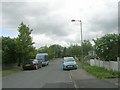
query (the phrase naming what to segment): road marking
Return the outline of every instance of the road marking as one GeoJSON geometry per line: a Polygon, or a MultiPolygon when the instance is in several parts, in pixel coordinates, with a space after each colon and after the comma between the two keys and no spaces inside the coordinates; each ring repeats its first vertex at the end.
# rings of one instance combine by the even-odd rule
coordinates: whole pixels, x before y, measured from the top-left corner
{"type": "Polygon", "coordinates": [[[76,82],[73,80],[71,71],[69,71],[69,75],[71,80],[73,83],[76,90],[77,90],[78,87],[77,86],[76,82]]]}

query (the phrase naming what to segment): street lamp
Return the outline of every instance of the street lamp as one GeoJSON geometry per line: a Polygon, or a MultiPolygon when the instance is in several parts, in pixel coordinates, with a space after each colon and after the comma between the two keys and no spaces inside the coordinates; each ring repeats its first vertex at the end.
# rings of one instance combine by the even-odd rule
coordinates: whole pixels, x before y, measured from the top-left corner
{"type": "Polygon", "coordinates": [[[71,20],[71,22],[76,22],[76,21],[80,22],[80,26],[81,34],[81,47],[82,59],[82,63],[83,61],[83,48],[82,41],[83,43],[82,31],[82,21],[80,20],[71,20]]]}

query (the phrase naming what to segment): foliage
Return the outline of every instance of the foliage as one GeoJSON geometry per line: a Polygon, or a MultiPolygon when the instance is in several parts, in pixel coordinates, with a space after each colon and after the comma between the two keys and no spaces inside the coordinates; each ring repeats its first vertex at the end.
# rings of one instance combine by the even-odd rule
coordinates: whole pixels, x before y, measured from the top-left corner
{"type": "Polygon", "coordinates": [[[65,47],[63,47],[62,56],[63,57],[67,56],[67,53],[66,55],[67,48],[65,47]]]}
{"type": "Polygon", "coordinates": [[[2,37],[0,37],[0,66],[2,63],[2,37]]]}
{"type": "MultiPolygon", "coordinates": [[[[78,44],[72,45],[72,43],[70,47],[63,47],[57,44],[55,44],[48,47],[46,45],[45,47],[41,47],[38,51],[38,53],[42,52],[43,53],[47,52],[48,53],[50,58],[58,58],[67,56],[71,56],[76,57],[74,56],[79,57],[81,57],[81,46],[77,45],[78,44]]],[[[82,43],[83,47],[84,53],[83,52],[84,56],[87,56],[89,51],[92,49],[92,46],[90,42],[88,41],[90,40],[84,40],[83,45],[82,43]]]]}
{"type": "Polygon", "coordinates": [[[108,34],[100,38],[97,38],[97,40],[94,40],[95,44],[94,48],[97,55],[100,59],[108,61],[109,60],[113,61],[117,60],[118,54],[118,47],[120,47],[120,44],[118,44],[118,41],[120,41],[120,36],[116,34],[108,34]]]}
{"type": "Polygon", "coordinates": [[[117,78],[120,74],[120,73],[113,71],[109,71],[104,68],[100,67],[92,66],[88,66],[84,67],[85,70],[90,73],[96,76],[96,77],[101,79],[106,78],[117,78]]]}
{"type": "Polygon", "coordinates": [[[23,62],[29,58],[31,57],[29,56],[33,54],[31,53],[36,49],[31,45],[35,44],[32,42],[32,37],[30,36],[32,31],[29,27],[30,26],[27,26],[22,22],[18,28],[19,34],[17,38],[16,39],[17,51],[16,52],[18,57],[20,57],[18,59],[19,63],[18,61],[19,65],[22,61],[23,62]]]}
{"type": "Polygon", "coordinates": [[[34,58],[36,53],[37,53],[35,49],[35,47],[33,47],[32,37],[30,36],[32,31],[33,30],[30,30],[29,26],[27,26],[24,24],[22,22],[18,28],[19,34],[17,38],[13,38],[13,39],[9,37],[2,37],[2,63],[5,64],[16,63],[17,61],[20,66],[20,62],[21,63],[30,58],[34,58]]]}
{"type": "Polygon", "coordinates": [[[11,39],[10,37],[2,37],[2,62],[3,64],[14,63],[16,62],[16,52],[15,49],[16,51],[16,46],[15,39],[11,39]]]}
{"type": "Polygon", "coordinates": [[[84,40],[83,44],[82,42],[83,49],[83,53],[84,57],[88,55],[88,52],[92,50],[93,49],[92,45],[89,40],[84,40]]]}
{"type": "Polygon", "coordinates": [[[66,54],[64,55],[69,56],[71,56],[76,57],[74,56],[81,57],[82,53],[81,54],[81,50],[83,47],[83,57],[84,57],[88,56],[88,52],[92,50],[93,46],[92,48],[92,45],[89,40],[84,40],[83,44],[82,42],[82,47],[78,45],[77,44],[73,45],[69,46],[71,47],[66,48],[66,54]]]}
{"type": "Polygon", "coordinates": [[[66,52],[66,56],[71,56],[76,57],[74,56],[80,57],[81,55],[81,47],[76,44],[77,45],[71,45],[71,46],[67,48],[66,52]]]}
{"type": "MultiPolygon", "coordinates": [[[[92,66],[91,67],[88,63],[84,63],[83,68],[89,73],[93,74],[95,76],[100,79],[109,78],[116,78],[120,77],[120,72],[114,71],[109,71],[102,67],[92,66]]],[[[82,64],[79,60],[77,63],[78,63],[79,67],[80,68],[82,64]]]]}
{"type": "Polygon", "coordinates": [[[53,45],[49,46],[51,47],[44,46],[46,47],[42,47],[42,49],[40,49],[39,48],[38,53],[48,53],[50,59],[51,58],[57,58],[62,57],[62,53],[63,47],[59,45],[55,44],[53,45]]]}
{"type": "Polygon", "coordinates": [[[8,70],[6,70],[0,71],[0,76],[5,76],[12,74],[17,73],[22,71],[21,67],[15,67],[15,68],[8,70]],[[3,75],[1,75],[1,74],[2,74],[3,75]]]}

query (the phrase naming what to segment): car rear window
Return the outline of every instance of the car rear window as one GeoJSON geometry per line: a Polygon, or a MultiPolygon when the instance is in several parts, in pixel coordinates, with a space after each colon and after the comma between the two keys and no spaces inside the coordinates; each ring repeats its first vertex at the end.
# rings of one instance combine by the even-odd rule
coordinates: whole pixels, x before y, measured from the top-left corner
{"type": "Polygon", "coordinates": [[[33,62],[32,61],[29,61],[25,62],[25,64],[33,64],[33,62]]]}
{"type": "Polygon", "coordinates": [[[76,61],[72,59],[71,59],[67,59],[63,61],[67,62],[76,61]]]}

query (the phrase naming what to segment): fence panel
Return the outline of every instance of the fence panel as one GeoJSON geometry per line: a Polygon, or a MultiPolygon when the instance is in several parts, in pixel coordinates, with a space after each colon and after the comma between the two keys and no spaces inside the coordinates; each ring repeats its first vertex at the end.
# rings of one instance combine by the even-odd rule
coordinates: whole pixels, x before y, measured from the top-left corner
{"type": "Polygon", "coordinates": [[[90,64],[91,66],[95,66],[95,63],[94,59],[90,59],[90,64]]]}
{"type": "Polygon", "coordinates": [[[95,59],[90,59],[90,65],[93,66],[103,67],[107,69],[107,70],[120,71],[119,69],[120,67],[118,64],[118,62],[120,63],[119,61],[106,61],[96,60],[97,59],[93,60],[95,59]]]}
{"type": "Polygon", "coordinates": [[[113,61],[110,61],[110,64],[111,70],[116,71],[118,71],[118,62],[116,61],[117,62],[113,61]]]}

